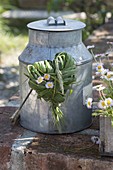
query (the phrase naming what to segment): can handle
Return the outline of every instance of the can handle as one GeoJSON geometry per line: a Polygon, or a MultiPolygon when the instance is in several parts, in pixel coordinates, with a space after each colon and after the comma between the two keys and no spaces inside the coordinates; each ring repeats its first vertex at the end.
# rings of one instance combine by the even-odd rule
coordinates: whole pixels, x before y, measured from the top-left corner
{"type": "Polygon", "coordinates": [[[50,16],[49,18],[48,16],[47,22],[48,26],[55,26],[64,25],[65,26],[66,25],[66,21],[60,16],[55,19],[54,17],[50,16]]]}

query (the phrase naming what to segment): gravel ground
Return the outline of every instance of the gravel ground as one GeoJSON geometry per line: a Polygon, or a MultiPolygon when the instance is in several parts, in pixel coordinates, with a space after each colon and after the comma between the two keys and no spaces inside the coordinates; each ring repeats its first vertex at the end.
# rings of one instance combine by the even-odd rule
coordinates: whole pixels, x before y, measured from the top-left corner
{"type": "Polygon", "coordinates": [[[1,55],[0,60],[0,106],[4,106],[7,105],[9,98],[13,95],[18,92],[19,88],[19,84],[18,80],[19,74],[19,70],[18,57],[20,53],[19,50],[18,52],[14,52],[14,55],[9,56],[1,55]]]}

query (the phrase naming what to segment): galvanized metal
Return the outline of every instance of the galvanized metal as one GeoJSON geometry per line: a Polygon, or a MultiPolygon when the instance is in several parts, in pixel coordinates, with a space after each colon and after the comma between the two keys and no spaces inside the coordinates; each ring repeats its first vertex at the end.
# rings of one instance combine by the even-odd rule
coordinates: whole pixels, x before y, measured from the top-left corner
{"type": "MultiPolygon", "coordinates": [[[[66,24],[64,25],[65,24],[57,26],[53,24],[54,25],[48,26],[47,20],[43,20],[32,22],[27,25],[29,29],[35,30],[46,31],[50,31],[57,32],[61,31],[59,32],[63,31],[61,32],[70,31],[79,30],[84,28],[86,26],[83,22],[72,20],[67,19],[66,21],[65,19],[66,24]]],[[[55,20],[57,20],[56,18],[55,20]]]]}
{"type": "MultiPolygon", "coordinates": [[[[23,52],[19,57],[20,65],[20,89],[21,103],[29,91],[29,87],[27,79],[25,75],[26,70],[25,68],[27,64],[31,64],[37,61],[46,60],[53,60],[56,53],[61,52],[66,52],[76,59],[77,65],[77,72],[74,74],[77,74],[77,81],[80,83],[77,85],[73,85],[74,93],[70,96],[67,95],[66,101],[61,105],[61,108],[64,113],[64,123],[61,128],[62,128],[62,133],[70,133],[79,131],[84,129],[90,126],[92,121],[91,116],[91,109],[87,109],[85,105],[85,101],[87,97],[92,97],[92,57],[82,42],[82,30],[85,26],[85,24],[81,22],[72,20],[66,20],[66,26],[47,26],[47,20],[43,20],[28,24],[29,32],[29,42],[27,46],[23,52]]],[[[26,128],[37,132],[48,133],[52,134],[59,133],[53,122],[50,105],[42,99],[42,100],[37,99],[37,94],[33,91],[29,98],[23,107],[21,111],[21,117],[20,115],[21,120],[20,122],[22,126],[26,128]]]]}

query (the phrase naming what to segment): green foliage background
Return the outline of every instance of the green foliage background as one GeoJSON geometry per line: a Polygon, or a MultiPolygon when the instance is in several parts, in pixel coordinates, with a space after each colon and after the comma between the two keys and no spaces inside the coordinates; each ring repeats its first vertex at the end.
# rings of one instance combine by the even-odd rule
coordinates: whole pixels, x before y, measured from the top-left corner
{"type": "MultiPolygon", "coordinates": [[[[87,20],[81,20],[86,23],[86,27],[83,32],[83,42],[92,32],[92,31],[105,22],[105,16],[108,11],[112,12],[113,7],[112,3],[113,4],[110,0],[77,0],[48,0],[47,6],[45,8],[49,11],[53,10],[56,11],[60,11],[58,10],[64,11],[72,9],[74,12],[85,12],[87,16],[87,20]]],[[[17,0],[0,0],[0,32],[1,36],[0,51],[4,54],[10,53],[11,54],[12,49],[17,50],[19,46],[20,50],[24,49],[25,45],[28,40],[28,31],[26,25],[28,22],[32,22],[29,20],[22,20],[22,21],[17,19],[15,20],[7,20],[2,18],[2,13],[5,11],[12,9],[18,9],[19,7],[19,1],[17,0]]]]}

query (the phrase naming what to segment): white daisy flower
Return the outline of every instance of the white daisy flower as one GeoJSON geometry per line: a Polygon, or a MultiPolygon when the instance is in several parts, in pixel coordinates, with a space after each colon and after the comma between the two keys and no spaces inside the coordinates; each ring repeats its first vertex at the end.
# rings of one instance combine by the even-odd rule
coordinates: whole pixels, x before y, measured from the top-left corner
{"type": "Polygon", "coordinates": [[[104,100],[100,100],[98,104],[98,107],[101,109],[106,109],[107,105],[106,101],[104,100]]]}
{"type": "Polygon", "coordinates": [[[53,82],[48,82],[45,84],[46,88],[53,88],[54,86],[53,82]]]}
{"type": "Polygon", "coordinates": [[[105,101],[108,107],[111,106],[113,106],[113,100],[110,98],[106,98],[105,101]]]}
{"type": "Polygon", "coordinates": [[[109,51],[104,54],[107,56],[111,53],[109,51]]]}
{"type": "Polygon", "coordinates": [[[109,42],[108,40],[107,44],[113,45],[113,42],[109,42]]]}
{"type": "Polygon", "coordinates": [[[101,54],[97,54],[96,53],[95,58],[101,57],[105,57],[106,54],[104,53],[99,53],[101,54]]]}
{"type": "Polygon", "coordinates": [[[105,79],[109,81],[109,80],[113,80],[113,71],[108,71],[105,77],[105,79]]]}
{"type": "Polygon", "coordinates": [[[95,78],[94,74],[92,77],[92,80],[96,79],[95,78]]]}
{"type": "Polygon", "coordinates": [[[91,108],[92,106],[92,98],[87,98],[86,103],[87,108],[91,108]]]}
{"type": "Polygon", "coordinates": [[[97,136],[93,136],[92,135],[91,140],[94,144],[99,144],[97,145],[101,144],[100,138],[97,136]]]}
{"type": "Polygon", "coordinates": [[[105,57],[106,54],[105,53],[101,53],[100,57],[101,55],[101,57],[105,57]]]}
{"type": "Polygon", "coordinates": [[[100,57],[100,54],[96,54],[95,57],[96,58],[100,57]]]}
{"type": "Polygon", "coordinates": [[[87,46],[87,49],[90,49],[96,47],[94,45],[91,45],[87,46]]]}
{"type": "Polygon", "coordinates": [[[37,85],[38,84],[42,83],[44,78],[41,76],[37,78],[39,79],[36,80],[37,85]]]}
{"type": "Polygon", "coordinates": [[[101,83],[100,85],[97,85],[92,88],[96,90],[98,91],[101,91],[105,89],[105,85],[104,87],[101,83]]]}
{"type": "Polygon", "coordinates": [[[104,70],[103,65],[103,63],[98,63],[96,67],[96,71],[99,73],[100,73],[104,70]]]}
{"type": "Polygon", "coordinates": [[[106,75],[107,72],[109,72],[109,69],[103,69],[101,73],[101,75],[106,75]]]}
{"type": "Polygon", "coordinates": [[[44,74],[44,78],[45,80],[49,80],[50,79],[50,75],[48,74],[44,74]]]}
{"type": "Polygon", "coordinates": [[[101,72],[101,77],[102,79],[106,77],[107,73],[108,71],[109,73],[109,69],[103,69],[101,72]]]}

